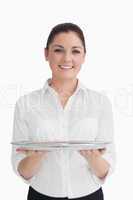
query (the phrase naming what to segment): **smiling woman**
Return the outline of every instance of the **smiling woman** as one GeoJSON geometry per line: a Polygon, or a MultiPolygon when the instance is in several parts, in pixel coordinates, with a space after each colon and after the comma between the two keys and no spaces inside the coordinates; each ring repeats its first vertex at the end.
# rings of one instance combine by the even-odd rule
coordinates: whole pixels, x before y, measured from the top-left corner
{"type": "Polygon", "coordinates": [[[55,82],[56,80],[65,82],[65,80],[70,82],[74,80],[76,84],[76,77],[78,73],[80,70],[82,64],[83,64],[85,57],[85,47],[84,42],[80,39],[78,34],[77,33],[77,32],[69,30],[70,31],[64,32],[59,32],[58,34],[54,35],[54,38],[50,38],[52,37],[50,34],[48,41],[47,46],[45,49],[45,56],[47,61],[48,61],[52,71],[53,78],[52,82],[55,82]]]}
{"type": "Polygon", "coordinates": [[[15,173],[21,177],[24,181],[30,185],[28,195],[28,200],[64,199],[68,199],[97,200],[103,200],[103,196],[102,185],[107,177],[111,174],[115,166],[115,152],[113,136],[113,122],[112,107],[108,98],[100,93],[87,88],[86,86],[81,83],[77,76],[85,60],[86,52],[85,41],[83,33],[80,27],[72,23],[63,23],[55,26],[50,32],[44,52],[46,61],[48,62],[52,73],[52,77],[47,79],[43,88],[20,97],[16,103],[14,116],[13,141],[28,141],[33,142],[58,141],[81,141],[79,142],[101,141],[108,142],[107,148],[99,149],[73,150],[65,149],[53,150],[49,151],[45,150],[40,151],[18,148],[13,145],[12,152],[12,163],[15,173]]]}
{"type": "Polygon", "coordinates": [[[77,74],[78,74],[85,59],[86,49],[84,36],[82,30],[76,25],[69,23],[65,23],[67,24],[63,24],[55,26],[52,30],[48,38],[45,50],[45,54],[46,62],[47,60],[52,71],[52,75],[51,86],[52,87],[57,91],[63,107],[64,107],[68,99],[73,93],[76,87],[77,83],[77,74]]]}

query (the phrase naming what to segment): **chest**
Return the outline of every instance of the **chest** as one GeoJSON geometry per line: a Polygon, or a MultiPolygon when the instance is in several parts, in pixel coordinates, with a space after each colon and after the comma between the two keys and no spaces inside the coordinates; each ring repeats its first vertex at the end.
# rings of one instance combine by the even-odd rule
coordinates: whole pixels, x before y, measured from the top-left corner
{"type": "Polygon", "coordinates": [[[61,97],[63,96],[56,97],[48,93],[47,92],[47,96],[41,100],[41,104],[38,104],[33,107],[26,112],[25,117],[26,123],[28,127],[29,131],[29,139],[36,140],[73,140],[77,139],[82,140],[94,140],[96,137],[98,133],[99,129],[99,105],[97,108],[97,104],[94,104],[94,101],[89,100],[86,96],[80,94],[74,95],[68,98],[69,97],[61,97]]]}
{"type": "MultiPolygon", "coordinates": [[[[26,121],[28,126],[29,132],[29,139],[36,140],[94,140],[96,137],[98,133],[99,120],[98,115],[95,111],[93,112],[89,112],[89,108],[88,110],[85,105],[80,106],[78,107],[75,102],[72,108],[66,111],[61,110],[63,111],[57,109],[57,107],[53,107],[53,108],[47,106],[42,108],[38,108],[38,107],[33,110],[28,112],[26,115],[26,121]]],[[[68,99],[66,100],[62,100],[62,106],[64,106],[64,108],[67,103],[68,99]]]]}

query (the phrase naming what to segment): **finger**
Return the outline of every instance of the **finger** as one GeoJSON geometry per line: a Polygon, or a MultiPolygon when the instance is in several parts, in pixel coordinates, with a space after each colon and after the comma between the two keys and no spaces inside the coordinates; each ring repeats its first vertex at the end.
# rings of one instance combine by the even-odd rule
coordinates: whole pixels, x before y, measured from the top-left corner
{"type": "Polygon", "coordinates": [[[29,149],[21,148],[17,148],[16,151],[25,151],[29,149]]]}
{"type": "Polygon", "coordinates": [[[80,150],[80,154],[84,156],[86,155],[86,151],[84,150],[80,150]]]}
{"type": "Polygon", "coordinates": [[[91,155],[92,151],[93,150],[80,150],[81,155],[85,157],[87,157],[91,155]]]}
{"type": "Polygon", "coordinates": [[[106,148],[101,148],[103,149],[99,149],[99,151],[102,155],[106,150],[106,148]]]}
{"type": "Polygon", "coordinates": [[[93,155],[98,156],[101,154],[99,150],[100,149],[93,149],[92,152],[93,155]]]}
{"type": "Polygon", "coordinates": [[[38,150],[33,150],[22,148],[18,148],[15,150],[19,152],[20,151],[24,151],[37,152],[49,152],[51,151],[38,150]]]}
{"type": "Polygon", "coordinates": [[[27,154],[32,154],[36,152],[33,150],[31,150],[23,148],[17,148],[16,151],[19,152],[27,154]]]}
{"type": "Polygon", "coordinates": [[[102,155],[105,151],[106,150],[100,149],[94,149],[93,151],[92,149],[92,154],[96,156],[98,156],[102,155]]]}
{"type": "Polygon", "coordinates": [[[23,153],[26,154],[28,150],[20,148],[19,148],[15,150],[19,153],[23,153]]]}
{"type": "Polygon", "coordinates": [[[44,155],[48,153],[49,151],[37,150],[35,150],[35,153],[40,155],[43,154],[44,154],[44,155]]]}

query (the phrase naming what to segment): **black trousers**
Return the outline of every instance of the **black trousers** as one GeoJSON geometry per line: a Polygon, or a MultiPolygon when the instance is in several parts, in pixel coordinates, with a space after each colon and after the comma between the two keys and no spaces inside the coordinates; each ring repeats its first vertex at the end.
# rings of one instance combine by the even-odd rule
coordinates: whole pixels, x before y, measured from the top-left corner
{"type": "MultiPolygon", "coordinates": [[[[57,198],[59,197],[52,197],[45,195],[42,194],[36,191],[30,186],[29,189],[28,193],[27,200],[66,200],[70,199],[66,197],[60,198],[62,197],[57,198]]],[[[104,200],[104,198],[102,188],[101,188],[95,192],[83,197],[75,198],[72,199],[74,200],[104,200]]]]}

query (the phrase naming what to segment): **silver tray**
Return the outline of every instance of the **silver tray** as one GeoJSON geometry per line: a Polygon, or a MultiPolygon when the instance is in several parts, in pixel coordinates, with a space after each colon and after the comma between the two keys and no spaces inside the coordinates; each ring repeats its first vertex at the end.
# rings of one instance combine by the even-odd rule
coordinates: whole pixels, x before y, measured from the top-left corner
{"type": "Polygon", "coordinates": [[[11,142],[11,144],[19,147],[20,148],[28,149],[29,150],[50,150],[67,149],[75,150],[90,149],[101,149],[106,148],[107,145],[111,143],[110,142],[100,141],[82,141],[77,140],[79,141],[43,141],[39,142],[27,141],[15,141],[11,142]]]}

